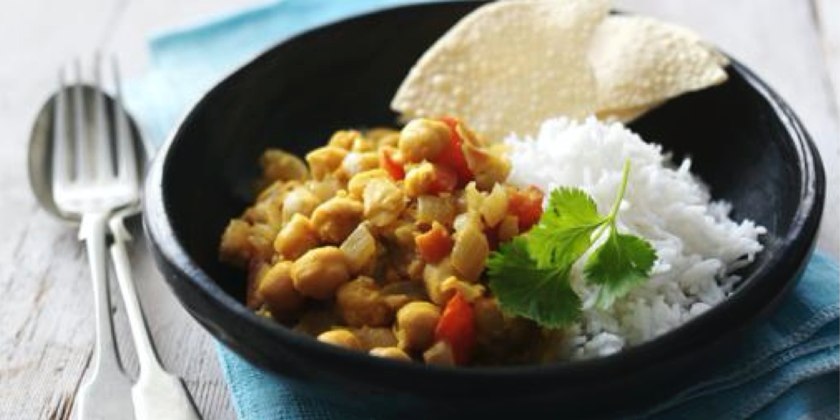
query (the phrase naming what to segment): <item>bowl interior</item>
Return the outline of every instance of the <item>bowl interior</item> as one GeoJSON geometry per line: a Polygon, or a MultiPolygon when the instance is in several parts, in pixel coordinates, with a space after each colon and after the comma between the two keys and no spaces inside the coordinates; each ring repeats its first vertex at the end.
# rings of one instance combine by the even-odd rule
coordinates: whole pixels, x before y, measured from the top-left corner
{"type": "MultiPolygon", "coordinates": [[[[475,5],[454,3],[436,8],[413,8],[411,13],[389,13],[388,19],[365,18],[352,20],[304,35],[279,46],[251,63],[212,91],[183,123],[166,159],[164,193],[168,212],[178,240],[197,264],[226,291],[241,300],[244,290],[243,274],[218,263],[217,244],[227,221],[240,213],[254,196],[253,183],[258,175],[257,158],[266,147],[280,147],[301,155],[320,145],[337,129],[396,125],[396,116],[389,108],[390,99],[409,68],[430,44],[475,5]]],[[[714,197],[732,202],[734,219],[750,218],[769,229],[763,240],[767,247],[753,268],[772,256],[791,225],[800,200],[801,172],[785,128],[764,96],[755,90],[737,63],[728,69],[730,79],[725,84],[672,100],[630,125],[647,141],[660,143],[677,158],[692,157],[693,171],[709,184],[714,197]]]]}

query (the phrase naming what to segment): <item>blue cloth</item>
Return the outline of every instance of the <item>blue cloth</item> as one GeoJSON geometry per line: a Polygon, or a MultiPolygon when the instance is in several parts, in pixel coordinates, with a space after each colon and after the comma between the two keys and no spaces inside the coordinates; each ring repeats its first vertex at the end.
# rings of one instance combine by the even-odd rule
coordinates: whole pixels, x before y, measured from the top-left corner
{"type": "MultiPolygon", "coordinates": [[[[840,361],[838,346],[838,268],[836,263],[824,255],[815,254],[800,283],[770,319],[748,331],[738,349],[736,361],[722,366],[703,380],[669,400],[638,415],[648,417],[671,418],[721,419],[754,417],[765,419],[832,418],[838,417],[838,368],[840,361]]],[[[196,26],[172,31],[154,37],[151,42],[151,70],[146,76],[126,86],[126,104],[139,121],[146,136],[158,145],[194,101],[215,82],[242,63],[282,39],[316,25],[326,23],[348,15],[405,2],[400,0],[284,0],[265,4],[196,26]]],[[[229,385],[237,415],[245,420],[348,418],[346,414],[317,400],[293,393],[282,380],[253,366],[220,344],[217,348],[222,369],[229,385]]]]}

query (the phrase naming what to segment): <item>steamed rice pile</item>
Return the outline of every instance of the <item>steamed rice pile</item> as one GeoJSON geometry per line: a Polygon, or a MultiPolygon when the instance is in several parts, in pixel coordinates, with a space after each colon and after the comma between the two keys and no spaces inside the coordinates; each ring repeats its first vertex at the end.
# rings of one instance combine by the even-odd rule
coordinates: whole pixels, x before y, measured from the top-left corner
{"type": "Polygon", "coordinates": [[[750,263],[762,247],[757,238],[767,231],[748,219],[738,223],[729,218],[730,204],[720,201],[712,201],[708,188],[690,172],[691,161],[687,158],[676,168],[659,145],[644,143],[641,138],[618,123],[608,124],[590,118],[581,123],[561,118],[544,121],[536,138],[507,138],[513,169],[508,181],[515,184],[537,186],[546,192],[562,186],[574,186],[584,189],[594,198],[601,213],[606,214],[615,197],[621,178],[623,164],[629,157],[632,165],[627,190],[619,213],[618,230],[643,236],[655,247],[658,257],[650,280],[632,291],[606,311],[596,308],[594,302],[598,288],[583,283],[581,266],[587,257],[582,258],[573,272],[572,284],[584,302],[582,319],[572,330],[568,357],[579,359],[608,355],[659,336],[714,306],[726,298],[740,278],[733,271],[750,263]]]}

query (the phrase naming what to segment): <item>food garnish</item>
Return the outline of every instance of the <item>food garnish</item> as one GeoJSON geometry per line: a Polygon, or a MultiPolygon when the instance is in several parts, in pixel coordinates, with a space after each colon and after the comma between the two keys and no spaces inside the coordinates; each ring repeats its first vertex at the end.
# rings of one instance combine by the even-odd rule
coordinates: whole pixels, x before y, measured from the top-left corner
{"type": "Polygon", "coordinates": [[[442,115],[457,115],[469,121],[476,130],[491,140],[500,140],[511,133],[533,136],[542,121],[549,117],[566,116],[577,120],[593,113],[606,120],[631,121],[671,98],[724,82],[728,77],[723,67],[729,62],[725,56],[688,29],[645,17],[609,14],[610,2],[606,0],[510,0],[490,3],[477,9],[465,17],[428,49],[408,74],[392,100],[391,107],[407,118],[442,115]]]}
{"type": "Polygon", "coordinates": [[[585,280],[600,287],[595,304],[602,308],[609,308],[615,299],[626,294],[635,286],[647,280],[657,257],[653,247],[643,238],[625,233],[619,233],[617,227],[617,215],[627,186],[630,164],[628,160],[623,169],[622,179],[616,199],[609,213],[604,216],[599,215],[594,201],[585,191],[575,188],[558,188],[550,194],[548,206],[536,226],[530,231],[501,246],[500,250],[491,254],[487,264],[491,290],[499,300],[501,307],[509,313],[526,317],[548,327],[563,327],[575,321],[581,313],[581,300],[571,286],[571,272],[576,262],[606,234],[606,239],[589,254],[583,268],[585,280]]]}
{"type": "Polygon", "coordinates": [[[600,119],[628,121],[667,100],[685,93],[698,90],[724,82],[728,76],[723,68],[728,62],[727,58],[693,32],[677,25],[642,16],[615,15],[609,17],[602,22],[596,31],[589,49],[589,57],[597,82],[598,95],[597,114],[600,119]]]}
{"type": "Polygon", "coordinates": [[[411,70],[393,98],[391,107],[409,119],[420,116],[455,115],[467,121],[479,132],[491,139],[500,139],[511,132],[532,133],[542,120],[559,115],[583,117],[595,112],[596,93],[594,77],[586,57],[588,44],[597,25],[608,14],[609,4],[604,0],[516,1],[494,2],[478,8],[464,18],[427,50],[411,70]]]}

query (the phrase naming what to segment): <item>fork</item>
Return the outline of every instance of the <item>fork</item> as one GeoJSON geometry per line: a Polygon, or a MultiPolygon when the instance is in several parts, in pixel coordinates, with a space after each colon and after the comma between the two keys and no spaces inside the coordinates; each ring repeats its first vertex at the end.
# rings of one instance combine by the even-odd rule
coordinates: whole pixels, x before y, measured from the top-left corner
{"type": "Polygon", "coordinates": [[[74,61],[76,85],[67,87],[63,68],[59,75],[59,90],[55,102],[52,161],[52,190],[56,206],[62,213],[80,216],[79,239],[85,242],[93,281],[96,328],[96,348],[91,371],[79,390],[76,416],[81,419],[150,419],[154,418],[197,419],[197,415],[189,395],[178,378],[166,372],[157,359],[134,288],[125,243],[130,237],[121,222],[128,213],[136,212],[140,189],[135,143],[129,125],[128,117],[122,106],[119,72],[115,58],[111,61],[116,97],[111,103],[111,113],[107,113],[102,82],[101,58],[97,53],[94,65],[94,93],[91,107],[86,97],[80,61],[74,61]],[[110,250],[138,357],[140,372],[137,382],[133,387],[120,362],[113,332],[108,285],[108,262],[105,246],[109,226],[115,238],[110,250]]]}

